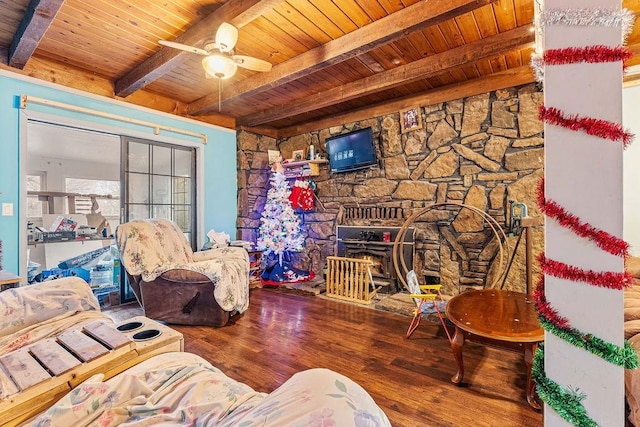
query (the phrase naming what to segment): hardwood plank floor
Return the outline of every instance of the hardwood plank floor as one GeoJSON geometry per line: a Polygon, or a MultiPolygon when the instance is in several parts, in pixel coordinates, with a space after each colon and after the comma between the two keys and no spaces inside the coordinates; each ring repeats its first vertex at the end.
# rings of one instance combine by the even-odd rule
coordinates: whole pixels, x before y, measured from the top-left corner
{"type": "MultiPolygon", "coordinates": [[[[449,343],[440,324],[423,322],[410,339],[404,337],[410,318],[397,314],[384,312],[326,298],[300,295],[273,289],[252,289],[249,310],[222,328],[183,326],[174,325],[185,337],[185,350],[202,356],[230,376],[260,391],[271,392],[296,372],[315,367],[326,367],[346,375],[364,387],[388,416],[392,424],[397,427],[434,426],[542,426],[542,413],[534,411],[526,402],[525,385],[526,381],[525,364],[520,354],[469,342],[464,346],[465,378],[461,387],[449,382],[456,369],[449,343]]],[[[106,313],[123,320],[132,316],[135,310],[112,309],[106,313]]]]}

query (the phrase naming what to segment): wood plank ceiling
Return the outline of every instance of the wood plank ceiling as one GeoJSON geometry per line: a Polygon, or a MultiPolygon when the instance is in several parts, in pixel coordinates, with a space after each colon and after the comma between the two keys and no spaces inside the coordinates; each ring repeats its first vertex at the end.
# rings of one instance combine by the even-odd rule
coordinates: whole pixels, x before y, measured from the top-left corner
{"type": "MultiPolygon", "coordinates": [[[[288,136],[350,120],[385,114],[413,105],[425,105],[534,81],[528,64],[533,50],[534,0],[163,0],[0,0],[0,67],[76,88],[229,127],[252,127],[275,136],[288,136]],[[161,46],[158,39],[174,41],[202,48],[205,40],[211,39],[222,22],[228,22],[240,29],[235,53],[260,58],[273,64],[273,70],[263,73],[241,69],[229,80],[207,79],[200,63],[203,56],[161,46]]],[[[627,41],[635,56],[627,65],[640,65],[640,29],[636,26],[627,41]]],[[[624,7],[640,12],[640,0],[624,0],[624,7]]]]}

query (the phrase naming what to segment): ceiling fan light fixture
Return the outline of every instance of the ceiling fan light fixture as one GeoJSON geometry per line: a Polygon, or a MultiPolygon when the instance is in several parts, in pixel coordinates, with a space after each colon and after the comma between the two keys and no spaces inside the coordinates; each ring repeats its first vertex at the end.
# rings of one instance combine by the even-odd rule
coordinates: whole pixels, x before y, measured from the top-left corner
{"type": "Polygon", "coordinates": [[[237,72],[237,64],[229,57],[217,54],[210,55],[203,58],[202,63],[204,69],[210,75],[220,79],[226,79],[231,77],[237,72]]]}

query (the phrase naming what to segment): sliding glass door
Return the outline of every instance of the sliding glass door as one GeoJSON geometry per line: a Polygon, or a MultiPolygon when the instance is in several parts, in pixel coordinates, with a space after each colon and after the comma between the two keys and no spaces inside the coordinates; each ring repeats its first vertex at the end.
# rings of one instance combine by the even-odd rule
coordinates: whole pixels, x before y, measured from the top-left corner
{"type": "MultiPolygon", "coordinates": [[[[181,228],[194,250],[196,249],[196,149],[192,148],[127,137],[122,137],[122,198],[121,222],[127,222],[134,219],[163,218],[171,220],[181,228]]],[[[127,284],[123,283],[122,294],[125,299],[134,297],[127,284]]]]}

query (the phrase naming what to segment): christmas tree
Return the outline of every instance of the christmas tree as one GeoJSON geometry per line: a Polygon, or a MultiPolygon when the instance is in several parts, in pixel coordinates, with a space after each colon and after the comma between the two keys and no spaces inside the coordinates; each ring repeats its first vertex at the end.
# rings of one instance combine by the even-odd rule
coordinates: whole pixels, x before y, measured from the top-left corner
{"type": "Polygon", "coordinates": [[[293,268],[290,264],[290,252],[299,252],[303,249],[304,239],[300,224],[300,220],[293,209],[289,197],[291,192],[282,167],[278,162],[273,166],[273,172],[270,180],[271,186],[267,194],[267,198],[261,218],[260,233],[257,243],[258,249],[264,250],[266,257],[277,260],[266,267],[261,277],[264,284],[277,284],[285,282],[295,282],[307,280],[313,277],[313,273],[306,272],[293,268]]]}

